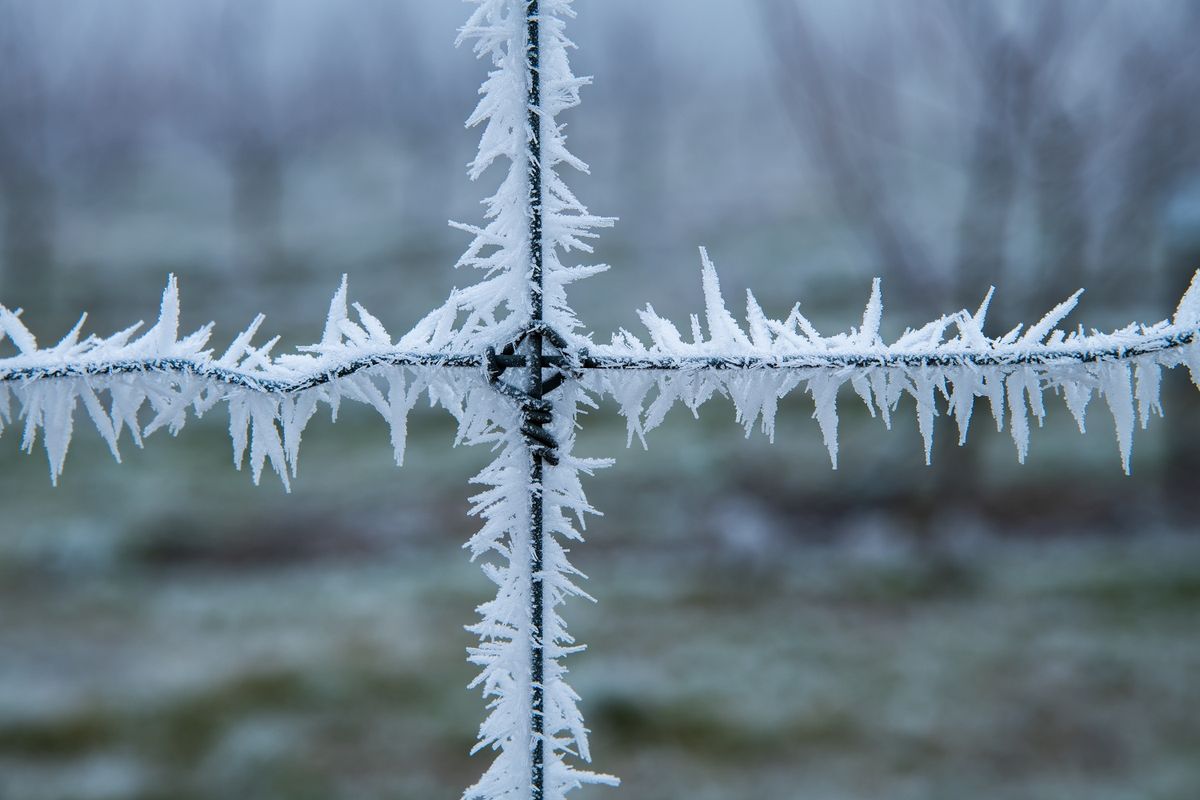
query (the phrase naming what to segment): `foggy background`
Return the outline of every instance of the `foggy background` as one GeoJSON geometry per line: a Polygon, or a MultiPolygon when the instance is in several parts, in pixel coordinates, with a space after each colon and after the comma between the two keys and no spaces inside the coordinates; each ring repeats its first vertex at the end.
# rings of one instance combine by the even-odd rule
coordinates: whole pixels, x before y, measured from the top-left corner
{"type": "MultiPolygon", "coordinates": [[[[806,397],[784,402],[775,446],[734,426],[728,403],[673,414],[645,450],[624,448],[624,424],[610,406],[588,417],[578,450],[618,462],[585,485],[603,516],[572,556],[600,603],[567,609],[573,632],[592,649],[570,660],[600,770],[621,775],[631,798],[1195,798],[1200,790],[1200,500],[1200,402],[1183,373],[1164,382],[1167,417],[1136,437],[1132,478],[1123,476],[1107,409],[1094,402],[1084,437],[1057,400],[1024,468],[982,412],[962,450],[947,419],[938,419],[934,466],[926,469],[913,415],[901,413],[892,433],[847,401],[840,470],[831,471],[806,397]]],[[[708,245],[733,306],[750,286],[773,316],[797,301],[824,332],[856,325],[874,275],[884,277],[885,338],[998,290],[989,330],[1032,322],[1079,286],[1089,288],[1072,322],[1101,328],[1168,317],[1200,260],[1200,7],[1189,0],[831,1],[578,0],[574,68],[596,80],[567,119],[571,147],[594,171],[567,179],[594,213],[620,217],[596,255],[614,269],[575,288],[571,300],[602,341],[647,302],[679,321],[701,306],[697,245],[708,245]]],[[[484,707],[468,684],[466,625],[492,589],[459,548],[470,532],[467,483],[489,454],[449,448],[454,432],[443,414],[414,415],[406,467],[397,472],[374,412],[347,407],[337,425],[313,423],[292,495],[235,471],[219,413],[113,463],[94,435],[77,437],[60,488],[51,490],[42,453],[23,457],[12,429],[0,445],[0,796],[17,800],[455,797],[487,764],[467,756],[484,707]]],[[[397,335],[472,276],[451,269],[468,240],[446,221],[476,222],[499,173],[471,185],[464,174],[479,133],[463,129],[486,67],[451,45],[468,6],[447,0],[0,0],[0,300],[50,343],[88,309],[90,330],[104,333],[153,316],[168,272],[180,276],[186,330],[215,319],[220,349],[261,310],[287,347],[314,341],[342,272],[353,294],[397,335]]]]}

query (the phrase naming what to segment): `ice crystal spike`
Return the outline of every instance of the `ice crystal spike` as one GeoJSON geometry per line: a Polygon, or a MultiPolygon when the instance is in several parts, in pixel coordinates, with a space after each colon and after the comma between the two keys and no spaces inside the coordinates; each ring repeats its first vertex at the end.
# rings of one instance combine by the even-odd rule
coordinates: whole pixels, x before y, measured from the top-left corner
{"type": "Polygon", "coordinates": [[[568,151],[560,114],[578,104],[584,80],[571,73],[564,23],[574,14],[571,0],[469,0],[474,7],[459,36],[491,67],[468,125],[482,127],[479,150],[468,171],[476,180],[497,162],[506,168],[479,225],[456,225],[472,238],[459,264],[480,276],[396,339],[379,319],[352,300],[345,276],[335,291],[318,343],[276,356],[279,337],[259,337],[265,318],[259,314],[217,358],[209,348],[211,325],[180,337],[179,284],[169,277],[156,322],[145,332],[139,324],[104,338],[83,335],[84,318],[53,346],[40,347],[18,310],[0,309],[0,432],[20,419],[25,450],[42,440],[55,483],[62,473],[80,405],[116,459],[124,433],[138,446],[159,427],[176,433],[188,420],[225,405],[235,464],[257,481],[269,464],[287,489],[297,472],[303,431],[322,406],[336,418],[344,400],[370,406],[386,421],[397,465],[403,463],[410,411],[423,399],[447,410],[458,422],[456,442],[491,446],[497,456],[477,477],[472,512],[483,524],[465,546],[498,590],[470,628],[480,639],[468,657],[480,670],[473,685],[489,702],[475,749],[495,754],[483,777],[463,795],[469,800],[560,800],[583,784],[615,784],[617,779],[580,768],[591,760],[587,732],[562,659],[582,648],[567,632],[560,608],[569,597],[586,597],[564,543],[581,540],[585,516],[593,513],[580,479],[608,463],[574,454],[576,420],[601,395],[611,396],[627,419],[627,442],[642,441],[678,403],[695,413],[714,396],[729,397],[748,436],[757,426],[773,439],[779,400],[797,389],[808,394],[833,467],[839,463],[838,400],[846,383],[887,428],[905,394],[913,398],[925,462],[932,458],[937,416],[943,409],[955,418],[960,444],[966,441],[977,400],[986,398],[999,431],[1007,424],[1021,462],[1028,456],[1034,422],[1042,423],[1047,392],[1061,396],[1082,431],[1092,397],[1102,397],[1112,414],[1121,463],[1129,471],[1134,430],[1161,413],[1161,370],[1185,365],[1200,386],[1200,274],[1193,280],[1170,322],[1131,326],[1109,333],[1060,330],[1081,295],[1069,297],[1032,325],[993,338],[984,331],[991,291],[977,310],[951,312],[885,343],[881,283],[875,280],[858,327],[825,336],[795,306],[785,319],[770,319],[748,291],[744,327],[727,308],[713,261],[700,249],[703,314],[692,314],[686,335],[647,304],[640,313],[645,339],[621,329],[606,346],[592,343],[567,302],[566,288],[605,267],[566,263],[614,220],[590,214],[559,173],[588,167],[568,151]],[[557,371],[553,390],[527,392],[503,381],[506,369],[523,364],[530,385],[541,371],[557,371]],[[530,427],[557,455],[551,463],[530,443],[530,427]],[[549,361],[532,362],[538,339],[552,343],[549,361]]]}
{"type": "Polygon", "coordinates": [[[257,482],[268,463],[286,488],[298,460],[301,433],[321,402],[336,410],[343,398],[374,406],[391,428],[397,463],[402,462],[408,414],[422,395],[438,387],[429,398],[435,405],[461,391],[453,377],[435,379],[429,370],[449,365],[465,379],[478,359],[446,354],[451,335],[446,329],[424,325],[402,337],[403,347],[394,346],[381,322],[356,303],[357,322],[349,319],[345,279],[332,301],[321,341],[291,354],[271,356],[278,337],[254,345],[265,318],[259,314],[218,358],[208,348],[211,325],[181,337],[179,333],[180,298],[176,279],[169,277],[156,323],[138,338],[136,325],[107,337],[81,337],[82,320],[55,345],[41,349],[17,313],[0,306],[0,332],[16,347],[17,354],[0,359],[0,433],[14,417],[24,418],[23,448],[31,450],[40,435],[49,459],[52,481],[59,480],[75,428],[73,419],[80,404],[118,461],[120,437],[127,431],[138,447],[143,437],[163,427],[177,433],[191,416],[200,416],[221,403],[228,407],[235,462],[240,465],[248,452],[252,479],[257,482]]]}
{"type": "Polygon", "coordinates": [[[883,309],[879,279],[875,279],[859,328],[827,336],[820,334],[795,308],[785,320],[769,319],[749,293],[745,328],[737,323],[722,298],[717,271],[702,249],[702,284],[708,335],[688,338],[649,306],[639,314],[648,334],[644,340],[625,332],[607,345],[593,346],[593,355],[613,369],[598,371],[590,385],[613,396],[629,421],[630,436],[644,437],[676,402],[694,410],[715,393],[734,400],[737,421],[749,431],[760,418],[765,432],[773,437],[775,403],[798,385],[814,398],[814,414],[835,469],[839,457],[837,403],[839,390],[849,383],[874,417],[877,407],[887,424],[904,394],[914,401],[926,462],[930,462],[940,395],[957,424],[960,443],[965,443],[977,398],[989,399],[998,428],[1002,429],[1006,411],[1019,462],[1024,462],[1030,449],[1031,415],[1041,424],[1047,392],[1061,395],[1083,431],[1088,400],[1098,392],[1112,411],[1122,467],[1130,471],[1134,421],[1146,428],[1152,415],[1162,415],[1159,391],[1161,369],[1185,366],[1200,375],[1200,272],[1182,299],[1172,323],[1133,324],[1109,333],[1064,332],[1056,327],[1075,309],[1082,291],[1060,303],[1035,324],[992,339],[984,331],[984,322],[994,291],[990,291],[977,311],[960,310],[905,333],[889,345],[879,337],[883,309]],[[623,366],[646,373],[634,391],[616,367],[623,366]],[[794,380],[770,382],[759,379],[764,372],[789,373],[794,380]]]}
{"type": "MultiPolygon", "coordinates": [[[[478,154],[470,166],[470,178],[477,179],[496,161],[508,164],[499,190],[485,201],[487,223],[483,227],[455,224],[475,237],[458,264],[482,271],[485,279],[457,295],[458,309],[465,317],[454,343],[460,349],[479,351],[490,344],[513,338],[530,317],[527,286],[530,260],[528,226],[529,171],[527,150],[526,3],[509,0],[470,0],[476,7],[459,35],[459,43],[471,42],[478,57],[490,62],[494,68],[481,88],[479,102],[467,125],[483,127],[478,154]]],[[[587,172],[587,165],[568,151],[564,127],[557,121],[559,114],[580,104],[580,88],[589,81],[573,75],[567,55],[571,44],[564,32],[565,21],[574,14],[570,0],[541,0],[539,8],[541,96],[541,171],[543,186],[543,253],[545,321],[566,336],[582,326],[565,298],[567,286],[604,268],[564,265],[563,257],[573,251],[591,252],[588,242],[615,220],[592,215],[570,190],[559,173],[563,166],[587,172]]]]}

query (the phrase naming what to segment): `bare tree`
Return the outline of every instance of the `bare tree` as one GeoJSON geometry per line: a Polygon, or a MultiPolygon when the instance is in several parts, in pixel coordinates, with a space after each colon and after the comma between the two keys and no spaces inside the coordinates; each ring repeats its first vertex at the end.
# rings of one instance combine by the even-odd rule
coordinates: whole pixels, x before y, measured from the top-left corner
{"type": "Polygon", "coordinates": [[[816,162],[824,166],[844,217],[865,232],[883,272],[895,271],[900,281],[920,288],[913,301],[924,307],[932,294],[959,306],[974,301],[1012,270],[1010,238],[1016,210],[1027,201],[1032,204],[1039,253],[1034,281],[1025,280],[1026,295],[1001,302],[1043,303],[1070,293],[1084,281],[1094,225],[1085,185],[1092,149],[1089,128],[1096,123],[1065,102],[1060,78],[1103,13],[1097,4],[1068,2],[1023,4],[1015,18],[1006,17],[999,3],[938,0],[906,6],[896,17],[872,16],[870,26],[859,26],[867,38],[846,55],[844,45],[820,34],[808,8],[794,0],[761,0],[766,37],[775,53],[780,98],[816,162]],[[961,173],[964,190],[957,212],[957,240],[945,263],[938,263],[938,248],[921,236],[897,198],[922,197],[920,187],[894,186],[889,165],[902,147],[930,152],[933,147],[961,173]],[[933,85],[956,125],[967,133],[961,154],[953,142],[931,142],[929,134],[905,130],[905,113],[900,109],[904,80],[914,74],[933,85]]]}
{"type": "MultiPolygon", "coordinates": [[[[777,62],[776,74],[781,101],[813,159],[827,174],[827,183],[843,216],[861,226],[879,269],[897,275],[909,301],[918,305],[935,304],[943,293],[929,253],[906,226],[892,204],[877,148],[859,145],[864,141],[884,139],[895,127],[895,99],[885,85],[867,78],[867,73],[839,69],[835,54],[794,0],[760,0],[764,30],[777,62]],[[854,134],[869,131],[869,138],[854,134]]],[[[893,55],[883,40],[873,56],[882,63],[893,55]]]]}
{"type": "Polygon", "coordinates": [[[282,220],[287,153],[281,142],[282,131],[277,100],[267,74],[267,37],[271,28],[274,6],[272,0],[227,0],[214,7],[199,7],[191,12],[192,32],[182,40],[191,53],[181,60],[171,83],[177,95],[163,100],[186,135],[196,138],[225,164],[230,180],[230,223],[233,234],[235,271],[242,275],[265,275],[278,265],[283,256],[282,220]]]}

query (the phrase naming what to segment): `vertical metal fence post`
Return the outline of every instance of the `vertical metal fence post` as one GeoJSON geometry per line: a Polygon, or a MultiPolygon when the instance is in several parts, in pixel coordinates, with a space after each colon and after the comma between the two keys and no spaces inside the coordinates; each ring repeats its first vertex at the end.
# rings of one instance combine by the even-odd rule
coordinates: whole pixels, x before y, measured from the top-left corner
{"type": "MultiPolygon", "coordinates": [[[[528,84],[528,119],[529,133],[527,147],[529,186],[530,232],[530,278],[531,332],[527,340],[528,353],[526,391],[535,401],[543,398],[542,364],[543,360],[543,339],[539,324],[543,322],[543,234],[542,227],[543,197],[542,174],[539,0],[528,0],[526,7],[527,42],[526,53],[528,84]]],[[[544,699],[545,645],[544,641],[545,589],[542,574],[544,565],[543,484],[544,460],[539,448],[531,447],[530,488],[531,585],[530,589],[532,630],[530,676],[531,680],[531,725],[532,729],[531,800],[543,800],[545,779],[544,699]]]]}

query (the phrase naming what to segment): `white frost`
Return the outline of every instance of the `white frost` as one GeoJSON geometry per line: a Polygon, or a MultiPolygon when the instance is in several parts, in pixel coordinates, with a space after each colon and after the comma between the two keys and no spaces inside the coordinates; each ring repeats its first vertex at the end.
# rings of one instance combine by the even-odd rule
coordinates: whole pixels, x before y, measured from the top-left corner
{"type": "MultiPolygon", "coordinates": [[[[221,403],[228,407],[235,462],[240,466],[248,450],[252,476],[256,483],[268,462],[286,487],[297,463],[302,432],[322,402],[335,413],[344,398],[374,407],[389,425],[397,463],[402,463],[409,412],[428,389],[439,356],[449,345],[454,331],[442,321],[454,311],[440,308],[395,342],[376,318],[355,303],[356,320],[349,317],[345,279],[333,299],[320,342],[291,354],[272,356],[278,336],[256,346],[253,342],[265,319],[260,314],[218,358],[208,347],[212,325],[185,336],[178,335],[179,293],[174,276],[168,280],[156,324],[135,340],[140,323],[108,337],[81,336],[83,319],[58,344],[41,349],[18,315],[0,305],[0,344],[5,337],[15,345],[16,354],[0,360],[0,433],[15,416],[24,420],[22,447],[30,451],[41,436],[48,456],[52,481],[60,477],[74,430],[75,414],[80,404],[118,461],[120,440],[126,431],[139,448],[144,437],[164,427],[176,434],[191,416],[199,417],[221,403]],[[355,365],[396,355],[422,357],[429,366],[390,366],[385,363],[330,379],[355,365]],[[314,384],[303,391],[280,391],[306,382],[314,384]]],[[[481,380],[475,370],[454,370],[461,380],[481,380]]]]}
{"type": "Polygon", "coordinates": [[[832,464],[838,466],[838,394],[846,384],[888,428],[903,396],[913,397],[926,462],[932,457],[936,419],[943,407],[957,422],[960,444],[966,441],[977,399],[987,399],[998,430],[1007,420],[1020,460],[1027,458],[1033,418],[1042,423],[1047,392],[1059,393],[1083,430],[1090,399],[1101,395],[1112,412],[1122,463],[1129,470],[1134,428],[1161,414],[1161,369],[1185,365],[1200,386],[1200,276],[1191,283],[1171,322],[1127,327],[1109,334],[1056,329],[1080,299],[1076,293],[1031,326],[992,338],[984,330],[991,291],[975,313],[964,310],[940,317],[886,344],[881,335],[883,301],[876,279],[858,328],[823,336],[795,305],[784,320],[770,319],[748,292],[744,327],[729,310],[708,252],[701,250],[704,315],[692,315],[686,335],[648,306],[639,313],[648,338],[622,330],[605,346],[591,342],[567,302],[566,287],[605,268],[564,263],[572,252],[591,253],[590,241],[614,220],[592,215],[564,183],[559,169],[588,170],[568,149],[559,114],[577,105],[584,80],[571,72],[564,26],[573,13],[571,0],[540,0],[541,106],[537,119],[542,146],[544,321],[565,337],[575,357],[582,348],[608,366],[566,383],[552,395],[559,466],[547,469],[540,488],[530,479],[531,454],[514,401],[497,393],[480,368],[486,347],[502,348],[526,330],[533,315],[528,86],[525,0],[469,0],[475,8],[459,37],[492,66],[468,123],[484,128],[469,175],[476,180],[497,162],[505,169],[498,189],[485,201],[482,225],[457,225],[473,237],[458,265],[483,273],[397,339],[363,306],[351,303],[345,278],[335,293],[318,343],[276,356],[277,337],[255,344],[265,320],[260,314],[218,357],[208,347],[212,326],[179,336],[179,287],[169,279],[156,323],[139,336],[140,324],[104,338],[82,335],[84,319],[54,346],[40,347],[17,312],[0,306],[0,343],[16,353],[0,359],[0,432],[19,418],[26,450],[41,436],[55,482],[62,472],[80,404],[116,458],[125,432],[136,446],[159,427],[176,432],[190,419],[225,404],[236,465],[248,462],[255,482],[269,464],[286,487],[296,473],[303,430],[323,405],[336,418],[344,399],[372,407],[388,424],[397,465],[403,462],[410,411],[424,398],[457,418],[459,443],[492,445],[497,458],[474,479],[483,488],[472,500],[483,527],[466,545],[497,588],[496,598],[481,605],[470,660],[481,669],[475,683],[490,703],[476,749],[495,751],[494,762],[465,796],[469,800],[530,797],[534,740],[531,719],[531,582],[539,576],[545,583],[545,800],[559,800],[583,784],[616,784],[616,779],[575,767],[590,760],[587,733],[562,659],[579,650],[558,611],[567,598],[585,595],[564,543],[580,540],[585,516],[593,512],[584,495],[580,478],[607,463],[573,455],[576,419],[600,394],[613,397],[627,420],[629,442],[658,426],[677,402],[694,412],[715,396],[729,397],[748,436],[757,425],[773,439],[779,400],[799,388],[808,393],[832,464]],[[545,515],[542,573],[533,575],[529,498],[540,491],[545,515]]]}
{"type": "Polygon", "coordinates": [[[1200,344],[1196,340],[1200,319],[1200,279],[1193,281],[1172,322],[1129,326],[1110,333],[1059,330],[1057,326],[1076,307],[1080,292],[1058,305],[1034,325],[994,338],[983,332],[991,291],[976,312],[958,311],[906,332],[890,345],[881,339],[882,302],[878,278],[873,284],[860,327],[826,337],[794,308],[785,320],[768,319],[752,295],[748,296],[745,328],[734,319],[724,300],[712,261],[701,250],[704,319],[692,316],[690,340],[649,305],[638,313],[649,335],[645,341],[622,329],[606,346],[586,343],[596,357],[630,365],[630,370],[598,370],[588,377],[589,387],[615,398],[628,422],[630,437],[644,438],[678,401],[694,411],[714,394],[732,399],[738,421],[749,432],[757,421],[773,437],[777,400],[800,385],[814,398],[814,413],[835,469],[839,454],[837,400],[840,388],[849,383],[874,417],[878,412],[887,426],[902,396],[913,397],[926,461],[931,459],[935,422],[941,403],[957,422],[960,443],[965,443],[977,397],[989,400],[998,430],[1003,429],[1006,410],[1019,461],[1027,459],[1031,436],[1030,416],[1043,423],[1046,392],[1060,393],[1083,431],[1089,398],[1100,393],[1112,412],[1123,467],[1129,471],[1135,420],[1145,427],[1153,414],[1162,415],[1159,387],[1162,369],[1186,365],[1200,381],[1200,344]]]}

